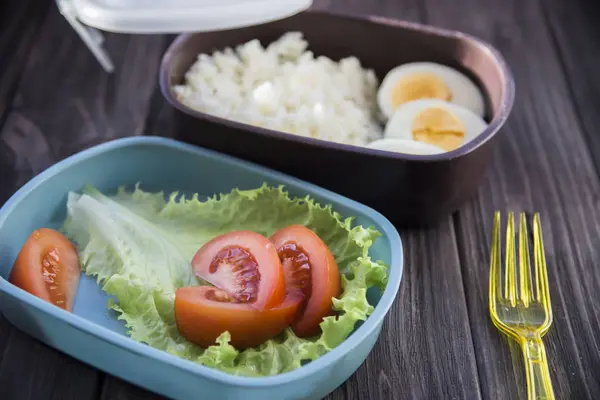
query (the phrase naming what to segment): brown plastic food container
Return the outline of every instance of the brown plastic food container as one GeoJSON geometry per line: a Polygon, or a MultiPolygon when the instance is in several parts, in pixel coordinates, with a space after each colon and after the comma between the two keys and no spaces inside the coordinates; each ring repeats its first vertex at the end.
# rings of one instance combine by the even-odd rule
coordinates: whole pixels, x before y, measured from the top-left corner
{"type": "Polygon", "coordinates": [[[464,201],[473,196],[483,177],[491,156],[492,139],[507,119],[514,101],[514,84],[511,73],[501,55],[488,44],[463,33],[379,17],[354,17],[310,10],[282,20],[256,26],[215,32],[180,35],[170,46],[162,60],[160,78],[162,93],[175,109],[173,132],[177,139],[245,159],[289,174],[324,187],[375,208],[400,227],[429,225],[457,210],[464,201]],[[449,65],[467,74],[482,88],[486,99],[486,119],[490,124],[485,132],[467,144],[451,152],[434,155],[405,155],[302,137],[231,121],[193,110],[178,101],[171,86],[182,83],[186,72],[200,53],[209,53],[257,38],[265,45],[275,40],[287,31],[302,31],[315,55],[324,55],[336,60],[349,56],[356,56],[364,67],[374,69],[380,81],[390,69],[407,62],[430,61],[449,65]]]}

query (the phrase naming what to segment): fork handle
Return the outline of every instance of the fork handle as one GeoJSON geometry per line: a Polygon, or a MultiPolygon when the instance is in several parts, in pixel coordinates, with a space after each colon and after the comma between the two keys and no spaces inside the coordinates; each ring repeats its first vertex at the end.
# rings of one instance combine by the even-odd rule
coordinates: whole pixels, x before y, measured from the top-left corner
{"type": "Polygon", "coordinates": [[[524,356],[527,379],[528,393],[528,400],[555,400],[547,361],[545,348],[541,338],[527,339],[521,343],[524,356]]]}

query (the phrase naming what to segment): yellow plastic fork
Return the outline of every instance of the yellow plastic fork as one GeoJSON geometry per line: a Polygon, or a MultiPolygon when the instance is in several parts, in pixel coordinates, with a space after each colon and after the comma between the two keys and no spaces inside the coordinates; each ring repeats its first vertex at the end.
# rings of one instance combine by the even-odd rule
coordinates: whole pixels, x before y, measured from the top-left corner
{"type": "Polygon", "coordinates": [[[493,240],[491,251],[489,296],[491,319],[496,327],[502,332],[515,340],[521,347],[523,352],[527,377],[528,400],[554,399],[552,385],[549,373],[545,348],[541,338],[546,334],[552,322],[552,313],[548,285],[548,278],[539,213],[534,215],[534,265],[533,278],[529,252],[526,217],[522,212],[520,216],[519,243],[519,257],[518,270],[516,262],[514,214],[509,213],[506,235],[506,247],[504,275],[501,270],[500,213],[496,212],[494,218],[493,240]]]}

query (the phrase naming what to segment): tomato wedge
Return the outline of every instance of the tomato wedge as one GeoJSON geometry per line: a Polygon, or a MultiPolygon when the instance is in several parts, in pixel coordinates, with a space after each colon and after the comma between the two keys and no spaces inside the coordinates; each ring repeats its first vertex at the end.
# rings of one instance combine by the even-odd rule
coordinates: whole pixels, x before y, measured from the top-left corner
{"type": "Polygon", "coordinates": [[[214,344],[216,339],[225,331],[229,331],[232,345],[239,349],[257,346],[279,334],[289,326],[301,305],[303,297],[298,291],[288,293],[284,301],[274,308],[260,310],[249,304],[238,302],[226,292],[217,288],[208,286],[198,286],[181,288],[176,291],[175,304],[175,316],[177,327],[181,335],[191,342],[203,347],[207,347],[214,344]]]}
{"type": "Polygon", "coordinates": [[[79,258],[75,247],[63,234],[48,228],[41,228],[33,232],[20,251],[14,264],[9,277],[9,282],[36,296],[68,311],[72,311],[74,300],[80,277],[80,267],[79,258]]]}
{"type": "Polygon", "coordinates": [[[249,231],[233,231],[217,237],[207,243],[197,252],[192,261],[192,265],[196,275],[220,289],[224,290],[238,302],[251,304],[258,309],[268,309],[279,305],[284,299],[286,294],[283,270],[280,260],[274,245],[265,237],[257,233],[249,231]]]}
{"type": "Polygon", "coordinates": [[[300,312],[292,326],[296,334],[301,337],[311,336],[320,333],[320,324],[325,316],[332,315],[332,298],[340,296],[340,273],[335,259],[326,244],[311,230],[301,225],[291,225],[276,232],[270,239],[275,245],[282,263],[288,290],[295,288],[299,289],[305,296],[304,308],[300,312]]]}

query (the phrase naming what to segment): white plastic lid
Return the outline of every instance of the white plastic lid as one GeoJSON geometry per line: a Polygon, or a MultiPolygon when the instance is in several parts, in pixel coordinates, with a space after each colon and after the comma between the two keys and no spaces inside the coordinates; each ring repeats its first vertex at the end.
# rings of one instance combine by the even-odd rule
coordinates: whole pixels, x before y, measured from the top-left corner
{"type": "Polygon", "coordinates": [[[216,30],[254,25],[288,17],[306,9],[312,4],[312,0],[67,0],[71,3],[77,17],[83,24],[107,31],[125,33],[173,33],[216,30]]]}
{"type": "Polygon", "coordinates": [[[158,34],[211,31],[236,28],[260,24],[289,17],[310,7],[313,0],[56,0],[61,12],[72,26],[105,69],[110,73],[114,68],[106,50],[102,47],[103,37],[96,29],[115,33],[148,34],[153,33],[158,34]]]}

